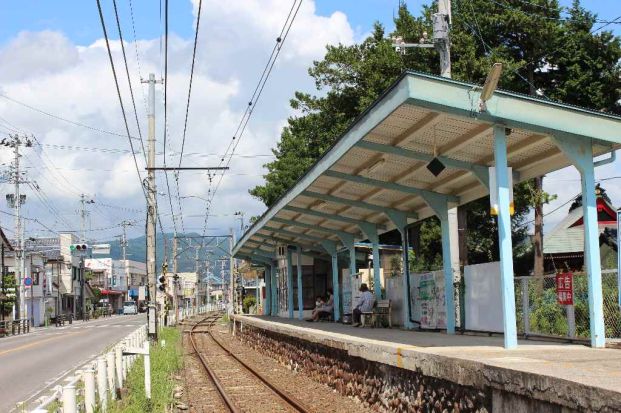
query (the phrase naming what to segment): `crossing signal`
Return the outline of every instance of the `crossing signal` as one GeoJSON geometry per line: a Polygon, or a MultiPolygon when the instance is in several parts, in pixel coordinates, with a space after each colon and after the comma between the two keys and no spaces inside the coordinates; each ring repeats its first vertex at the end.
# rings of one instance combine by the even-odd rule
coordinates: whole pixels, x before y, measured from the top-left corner
{"type": "Polygon", "coordinates": [[[160,284],[158,288],[159,288],[160,291],[164,292],[166,289],[166,279],[165,275],[161,275],[158,280],[160,284]]]}

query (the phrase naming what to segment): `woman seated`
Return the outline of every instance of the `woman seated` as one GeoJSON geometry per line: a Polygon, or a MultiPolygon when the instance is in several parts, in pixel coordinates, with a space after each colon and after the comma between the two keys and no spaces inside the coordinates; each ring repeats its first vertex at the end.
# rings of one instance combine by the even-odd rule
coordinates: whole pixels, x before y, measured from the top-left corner
{"type": "Polygon", "coordinates": [[[327,296],[325,302],[320,306],[315,308],[312,313],[312,317],[307,321],[317,321],[323,317],[328,317],[332,314],[334,303],[334,299],[332,290],[328,289],[327,292],[327,296]]]}

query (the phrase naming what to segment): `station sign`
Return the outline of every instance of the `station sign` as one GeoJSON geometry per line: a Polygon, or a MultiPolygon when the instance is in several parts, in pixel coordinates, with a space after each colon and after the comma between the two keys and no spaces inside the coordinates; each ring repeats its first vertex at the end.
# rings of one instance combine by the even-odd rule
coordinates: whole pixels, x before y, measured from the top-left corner
{"type": "Polygon", "coordinates": [[[569,272],[564,273],[556,273],[556,286],[557,300],[558,304],[563,305],[573,305],[573,273],[569,272]]]}

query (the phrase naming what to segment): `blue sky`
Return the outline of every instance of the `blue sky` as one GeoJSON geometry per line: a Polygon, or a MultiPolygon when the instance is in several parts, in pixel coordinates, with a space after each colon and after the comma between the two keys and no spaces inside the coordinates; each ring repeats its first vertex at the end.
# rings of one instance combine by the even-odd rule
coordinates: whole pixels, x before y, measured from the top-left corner
{"type": "MultiPolygon", "coordinates": [[[[64,32],[70,39],[79,44],[87,44],[101,37],[101,30],[99,24],[95,0],[65,0],[61,1],[22,0],[9,6],[3,4],[3,12],[0,21],[0,43],[4,43],[21,31],[58,30],[64,32]]],[[[316,0],[317,13],[327,16],[338,10],[346,14],[352,26],[358,34],[367,33],[376,19],[392,29],[392,18],[398,4],[398,0],[316,0]]],[[[139,38],[155,38],[160,32],[160,17],[159,0],[133,0],[134,14],[136,21],[136,30],[139,38]]],[[[193,32],[191,6],[190,1],[176,0],[171,2],[169,15],[171,31],[185,38],[190,38],[193,32]]],[[[598,13],[600,19],[613,19],[621,15],[621,0],[582,0],[583,7],[598,13]]],[[[411,11],[418,12],[426,1],[418,0],[409,0],[407,3],[411,11]]],[[[129,0],[117,0],[122,16],[129,16],[129,0]]],[[[106,18],[112,27],[114,17],[111,13],[110,0],[103,0],[104,7],[107,11],[106,18]]],[[[608,26],[621,35],[621,28],[619,24],[608,26]]],[[[561,0],[562,5],[567,6],[571,5],[571,0],[561,0]]],[[[131,28],[127,27],[126,36],[130,36],[131,28]]],[[[115,33],[111,33],[111,37],[116,37],[115,33]]]]}

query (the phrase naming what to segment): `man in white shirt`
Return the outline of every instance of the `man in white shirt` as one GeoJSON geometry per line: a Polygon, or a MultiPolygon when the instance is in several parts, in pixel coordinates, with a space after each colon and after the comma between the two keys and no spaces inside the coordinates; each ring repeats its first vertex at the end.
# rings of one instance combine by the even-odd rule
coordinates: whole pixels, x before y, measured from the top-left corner
{"type": "Polygon", "coordinates": [[[373,308],[375,303],[375,299],[374,295],[370,292],[366,283],[362,283],[359,289],[361,295],[356,306],[353,310],[352,314],[353,322],[352,326],[356,327],[360,326],[361,314],[364,313],[371,312],[373,308]]]}

